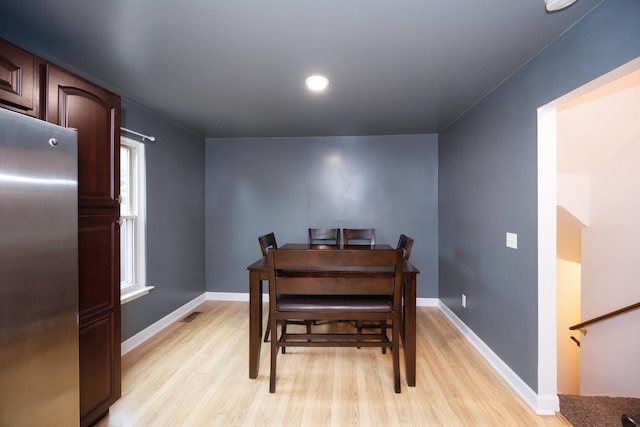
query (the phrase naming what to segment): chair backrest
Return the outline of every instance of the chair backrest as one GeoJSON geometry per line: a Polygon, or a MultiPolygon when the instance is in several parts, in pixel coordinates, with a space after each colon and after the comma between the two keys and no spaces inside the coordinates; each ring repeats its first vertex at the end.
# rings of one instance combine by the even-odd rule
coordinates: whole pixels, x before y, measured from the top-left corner
{"type": "Polygon", "coordinates": [[[403,250],[393,249],[368,250],[348,249],[336,250],[330,249],[276,249],[267,252],[270,276],[270,296],[275,302],[278,295],[390,295],[400,301],[402,277],[403,250]]]}
{"type": "Polygon", "coordinates": [[[397,249],[402,249],[404,252],[404,259],[407,260],[409,259],[414,241],[415,240],[409,237],[404,234],[401,234],[397,245],[397,249]]]}
{"type": "Polygon", "coordinates": [[[276,241],[275,236],[273,232],[269,233],[259,237],[258,239],[263,256],[267,256],[268,249],[277,249],[278,247],[276,241]]]}
{"type": "Polygon", "coordinates": [[[309,244],[322,244],[339,246],[341,241],[341,237],[340,228],[308,228],[309,244]]]}
{"type": "Polygon", "coordinates": [[[343,231],[344,245],[355,244],[361,244],[366,242],[366,244],[375,245],[375,228],[366,228],[358,229],[348,228],[344,228],[343,231]]]}

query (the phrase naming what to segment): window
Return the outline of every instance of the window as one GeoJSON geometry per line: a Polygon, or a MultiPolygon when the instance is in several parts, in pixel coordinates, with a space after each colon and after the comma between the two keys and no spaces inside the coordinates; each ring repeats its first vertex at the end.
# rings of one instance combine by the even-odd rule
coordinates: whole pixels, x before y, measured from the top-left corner
{"type": "Polygon", "coordinates": [[[125,137],[121,137],[120,160],[120,191],[121,201],[120,205],[121,231],[121,304],[125,303],[148,293],[153,287],[146,286],[146,257],[145,232],[146,208],[145,157],[143,144],[125,137]]]}

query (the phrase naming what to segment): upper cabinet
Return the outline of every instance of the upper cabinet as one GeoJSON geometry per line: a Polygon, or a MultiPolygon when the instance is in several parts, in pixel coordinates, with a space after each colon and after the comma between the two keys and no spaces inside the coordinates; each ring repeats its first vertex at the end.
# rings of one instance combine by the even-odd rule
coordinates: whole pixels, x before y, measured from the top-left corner
{"type": "Polygon", "coordinates": [[[46,64],[47,100],[45,115],[47,121],[65,127],[78,129],[78,149],[79,207],[103,207],[119,209],[119,165],[120,113],[120,98],[112,93],[54,65],[46,64]]]}
{"type": "Polygon", "coordinates": [[[0,105],[4,108],[19,112],[36,117],[40,117],[38,109],[38,103],[39,75],[38,62],[36,57],[5,41],[0,38],[0,105]]]}

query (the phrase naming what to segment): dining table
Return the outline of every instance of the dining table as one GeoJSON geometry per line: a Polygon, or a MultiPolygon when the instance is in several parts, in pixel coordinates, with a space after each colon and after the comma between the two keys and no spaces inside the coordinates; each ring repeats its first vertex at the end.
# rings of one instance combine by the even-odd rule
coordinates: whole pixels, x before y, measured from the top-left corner
{"type": "MultiPolygon", "coordinates": [[[[249,378],[254,379],[258,377],[263,328],[263,281],[268,281],[269,275],[267,257],[265,256],[246,267],[249,272],[249,378]]],[[[404,350],[405,368],[407,385],[414,387],[416,383],[416,289],[418,269],[406,260],[403,260],[402,278],[402,321],[400,327],[400,334],[404,350]]],[[[395,249],[391,246],[386,244],[368,245],[324,245],[304,243],[288,243],[278,248],[283,250],[290,249],[311,249],[334,250],[338,251],[347,249],[368,250],[384,250],[395,249]]]]}

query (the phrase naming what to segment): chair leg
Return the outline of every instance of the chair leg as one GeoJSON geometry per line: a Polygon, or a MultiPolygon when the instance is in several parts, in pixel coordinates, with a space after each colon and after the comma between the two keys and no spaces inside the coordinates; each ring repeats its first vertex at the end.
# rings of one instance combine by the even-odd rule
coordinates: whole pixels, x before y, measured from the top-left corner
{"type": "MultiPolygon", "coordinates": [[[[286,320],[282,322],[281,327],[281,340],[286,340],[286,328],[287,322],[286,320]]],[[[282,346],[281,352],[283,353],[281,354],[285,354],[286,350],[286,346],[282,346]]]]}
{"type": "Polygon", "coordinates": [[[269,341],[270,329],[270,316],[268,317],[266,328],[264,338],[264,342],[268,342],[269,341]]]}
{"type": "Polygon", "coordinates": [[[394,382],[394,389],[397,394],[401,392],[400,378],[399,347],[399,326],[396,324],[399,322],[393,322],[392,331],[392,350],[394,382]]]}
{"type": "MultiPolygon", "coordinates": [[[[381,321],[381,327],[380,325],[381,330],[381,334],[383,338],[386,337],[387,331],[386,333],[387,327],[386,321],[382,320],[384,321],[381,321]]],[[[382,347],[382,354],[386,354],[386,347],[382,347]]]]}
{"type": "MultiPolygon", "coordinates": [[[[276,371],[278,350],[277,347],[277,333],[274,333],[271,340],[271,349],[270,378],[270,388],[269,393],[275,393],[276,385],[276,371]]],[[[278,328],[274,325],[274,331],[278,328]]]]}
{"type": "MultiPolygon", "coordinates": [[[[357,332],[359,336],[360,334],[361,336],[362,330],[366,327],[371,327],[371,326],[366,326],[361,322],[363,321],[356,321],[357,332]]],[[[387,326],[386,321],[381,321],[380,327],[381,331],[381,338],[386,336],[386,330],[387,326]]],[[[382,354],[386,354],[386,347],[381,347],[382,354]]],[[[375,328],[377,328],[377,326],[373,326],[375,328]]],[[[360,346],[356,348],[360,349],[360,346]]]]}

